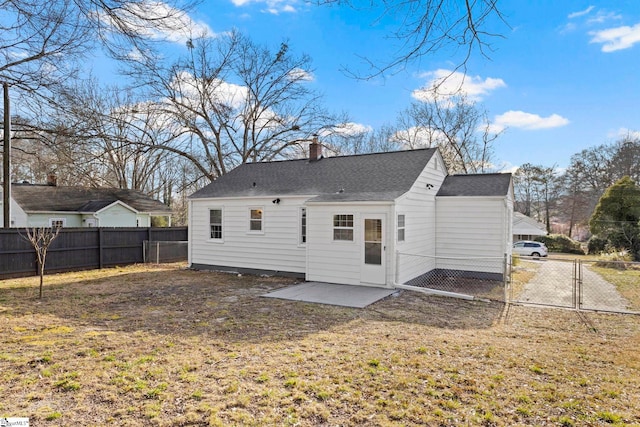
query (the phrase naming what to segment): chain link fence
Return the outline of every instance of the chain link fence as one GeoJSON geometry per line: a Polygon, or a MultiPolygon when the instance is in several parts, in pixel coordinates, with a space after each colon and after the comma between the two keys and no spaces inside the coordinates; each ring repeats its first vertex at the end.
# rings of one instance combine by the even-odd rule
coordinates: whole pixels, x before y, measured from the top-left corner
{"type": "Polygon", "coordinates": [[[478,298],[505,302],[582,310],[640,314],[640,263],[617,261],[595,261],[559,256],[541,257],[509,256],[499,257],[439,257],[402,253],[397,253],[397,265],[401,268],[410,266],[413,271],[423,271],[416,277],[399,283],[398,287],[422,291],[435,294],[470,299],[478,298]]]}
{"type": "Polygon", "coordinates": [[[588,261],[552,256],[547,258],[515,257],[509,267],[510,277],[507,293],[509,302],[584,310],[602,311],[621,313],[640,313],[640,263],[613,261],[588,261]]]}
{"type": "Polygon", "coordinates": [[[431,293],[469,299],[477,298],[494,300],[504,302],[506,295],[505,290],[507,267],[506,257],[440,257],[402,253],[398,253],[398,265],[423,265],[430,270],[398,286],[404,288],[419,290],[431,293]]]}
{"type": "Polygon", "coordinates": [[[145,240],[143,243],[143,247],[144,263],[157,263],[187,261],[188,255],[188,241],[151,241],[145,240]]]}

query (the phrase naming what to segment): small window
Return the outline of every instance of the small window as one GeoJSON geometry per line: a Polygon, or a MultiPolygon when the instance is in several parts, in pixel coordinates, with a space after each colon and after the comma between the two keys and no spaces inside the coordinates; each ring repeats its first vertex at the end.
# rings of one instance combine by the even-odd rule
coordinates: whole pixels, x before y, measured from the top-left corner
{"type": "Polygon", "coordinates": [[[221,240],[223,236],[222,217],[222,209],[210,209],[210,238],[212,239],[221,240]]]}
{"type": "Polygon", "coordinates": [[[249,230],[255,232],[263,231],[263,209],[257,208],[253,208],[255,209],[250,209],[250,217],[249,230]]]}
{"type": "Polygon", "coordinates": [[[306,208],[301,208],[300,211],[300,244],[306,244],[307,234],[307,225],[306,208]]]}
{"type": "Polygon", "coordinates": [[[333,216],[333,240],[338,241],[353,241],[353,214],[338,214],[333,216]]]}
{"type": "Polygon", "coordinates": [[[401,242],[405,241],[405,215],[400,213],[397,217],[397,242],[401,242]]]}
{"type": "Polygon", "coordinates": [[[52,228],[60,228],[65,227],[66,223],[66,219],[64,218],[50,218],[49,221],[49,226],[52,228]]]}

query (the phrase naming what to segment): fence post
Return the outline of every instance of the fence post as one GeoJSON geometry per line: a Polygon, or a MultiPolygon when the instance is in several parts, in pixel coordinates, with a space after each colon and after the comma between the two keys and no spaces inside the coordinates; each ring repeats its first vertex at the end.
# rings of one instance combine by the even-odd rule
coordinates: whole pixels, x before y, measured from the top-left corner
{"type": "Polygon", "coordinates": [[[101,227],[97,227],[98,237],[98,256],[99,260],[98,261],[99,269],[103,269],[103,231],[101,227]]]}
{"type": "Polygon", "coordinates": [[[160,249],[159,251],[160,243],[159,241],[156,241],[156,264],[159,264],[159,255],[160,249]]]}
{"type": "Polygon", "coordinates": [[[504,295],[504,299],[505,303],[509,302],[508,288],[510,281],[510,274],[511,270],[509,267],[508,253],[504,253],[503,266],[503,275],[504,295]]]}
{"type": "Polygon", "coordinates": [[[576,284],[578,291],[578,295],[576,303],[576,309],[579,310],[581,309],[582,293],[583,289],[582,288],[582,262],[581,260],[577,260],[577,277],[576,284]]]}

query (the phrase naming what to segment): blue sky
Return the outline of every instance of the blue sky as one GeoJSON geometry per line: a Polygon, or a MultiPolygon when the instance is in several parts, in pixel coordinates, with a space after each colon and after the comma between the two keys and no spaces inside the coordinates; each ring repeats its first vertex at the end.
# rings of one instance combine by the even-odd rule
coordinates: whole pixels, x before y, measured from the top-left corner
{"type": "MultiPolygon", "coordinates": [[[[490,39],[491,47],[486,56],[474,55],[469,62],[463,88],[485,109],[492,124],[503,132],[495,143],[495,168],[508,171],[526,162],[561,168],[568,166],[572,155],[586,148],[615,141],[630,133],[640,135],[640,1],[538,1],[510,0],[498,3],[508,25],[495,21],[486,29],[504,36],[490,39]]],[[[325,95],[325,101],[331,110],[347,112],[355,123],[369,128],[394,123],[398,113],[421,95],[419,89],[428,86],[433,78],[454,67],[458,58],[450,51],[444,51],[415,63],[396,73],[364,81],[350,78],[343,69],[367,72],[360,57],[386,59],[395,52],[395,42],[386,38],[394,17],[375,21],[377,14],[366,9],[356,10],[343,7],[316,6],[297,0],[219,0],[203,2],[190,18],[217,34],[236,28],[256,41],[275,46],[287,39],[295,52],[310,54],[314,65],[312,85],[325,95]]]]}

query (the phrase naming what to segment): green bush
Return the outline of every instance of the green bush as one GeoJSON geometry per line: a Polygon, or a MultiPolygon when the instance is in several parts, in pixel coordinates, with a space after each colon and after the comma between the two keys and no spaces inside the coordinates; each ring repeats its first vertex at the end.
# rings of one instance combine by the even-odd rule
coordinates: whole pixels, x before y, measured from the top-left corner
{"type": "Polygon", "coordinates": [[[597,236],[592,236],[588,242],[588,254],[596,254],[605,253],[607,250],[608,240],[604,239],[597,236]]]}
{"type": "Polygon", "coordinates": [[[536,237],[535,240],[543,243],[546,245],[550,252],[554,252],[574,254],[584,255],[584,251],[581,247],[580,243],[564,235],[558,234],[550,234],[552,235],[542,236],[536,237]]]}

